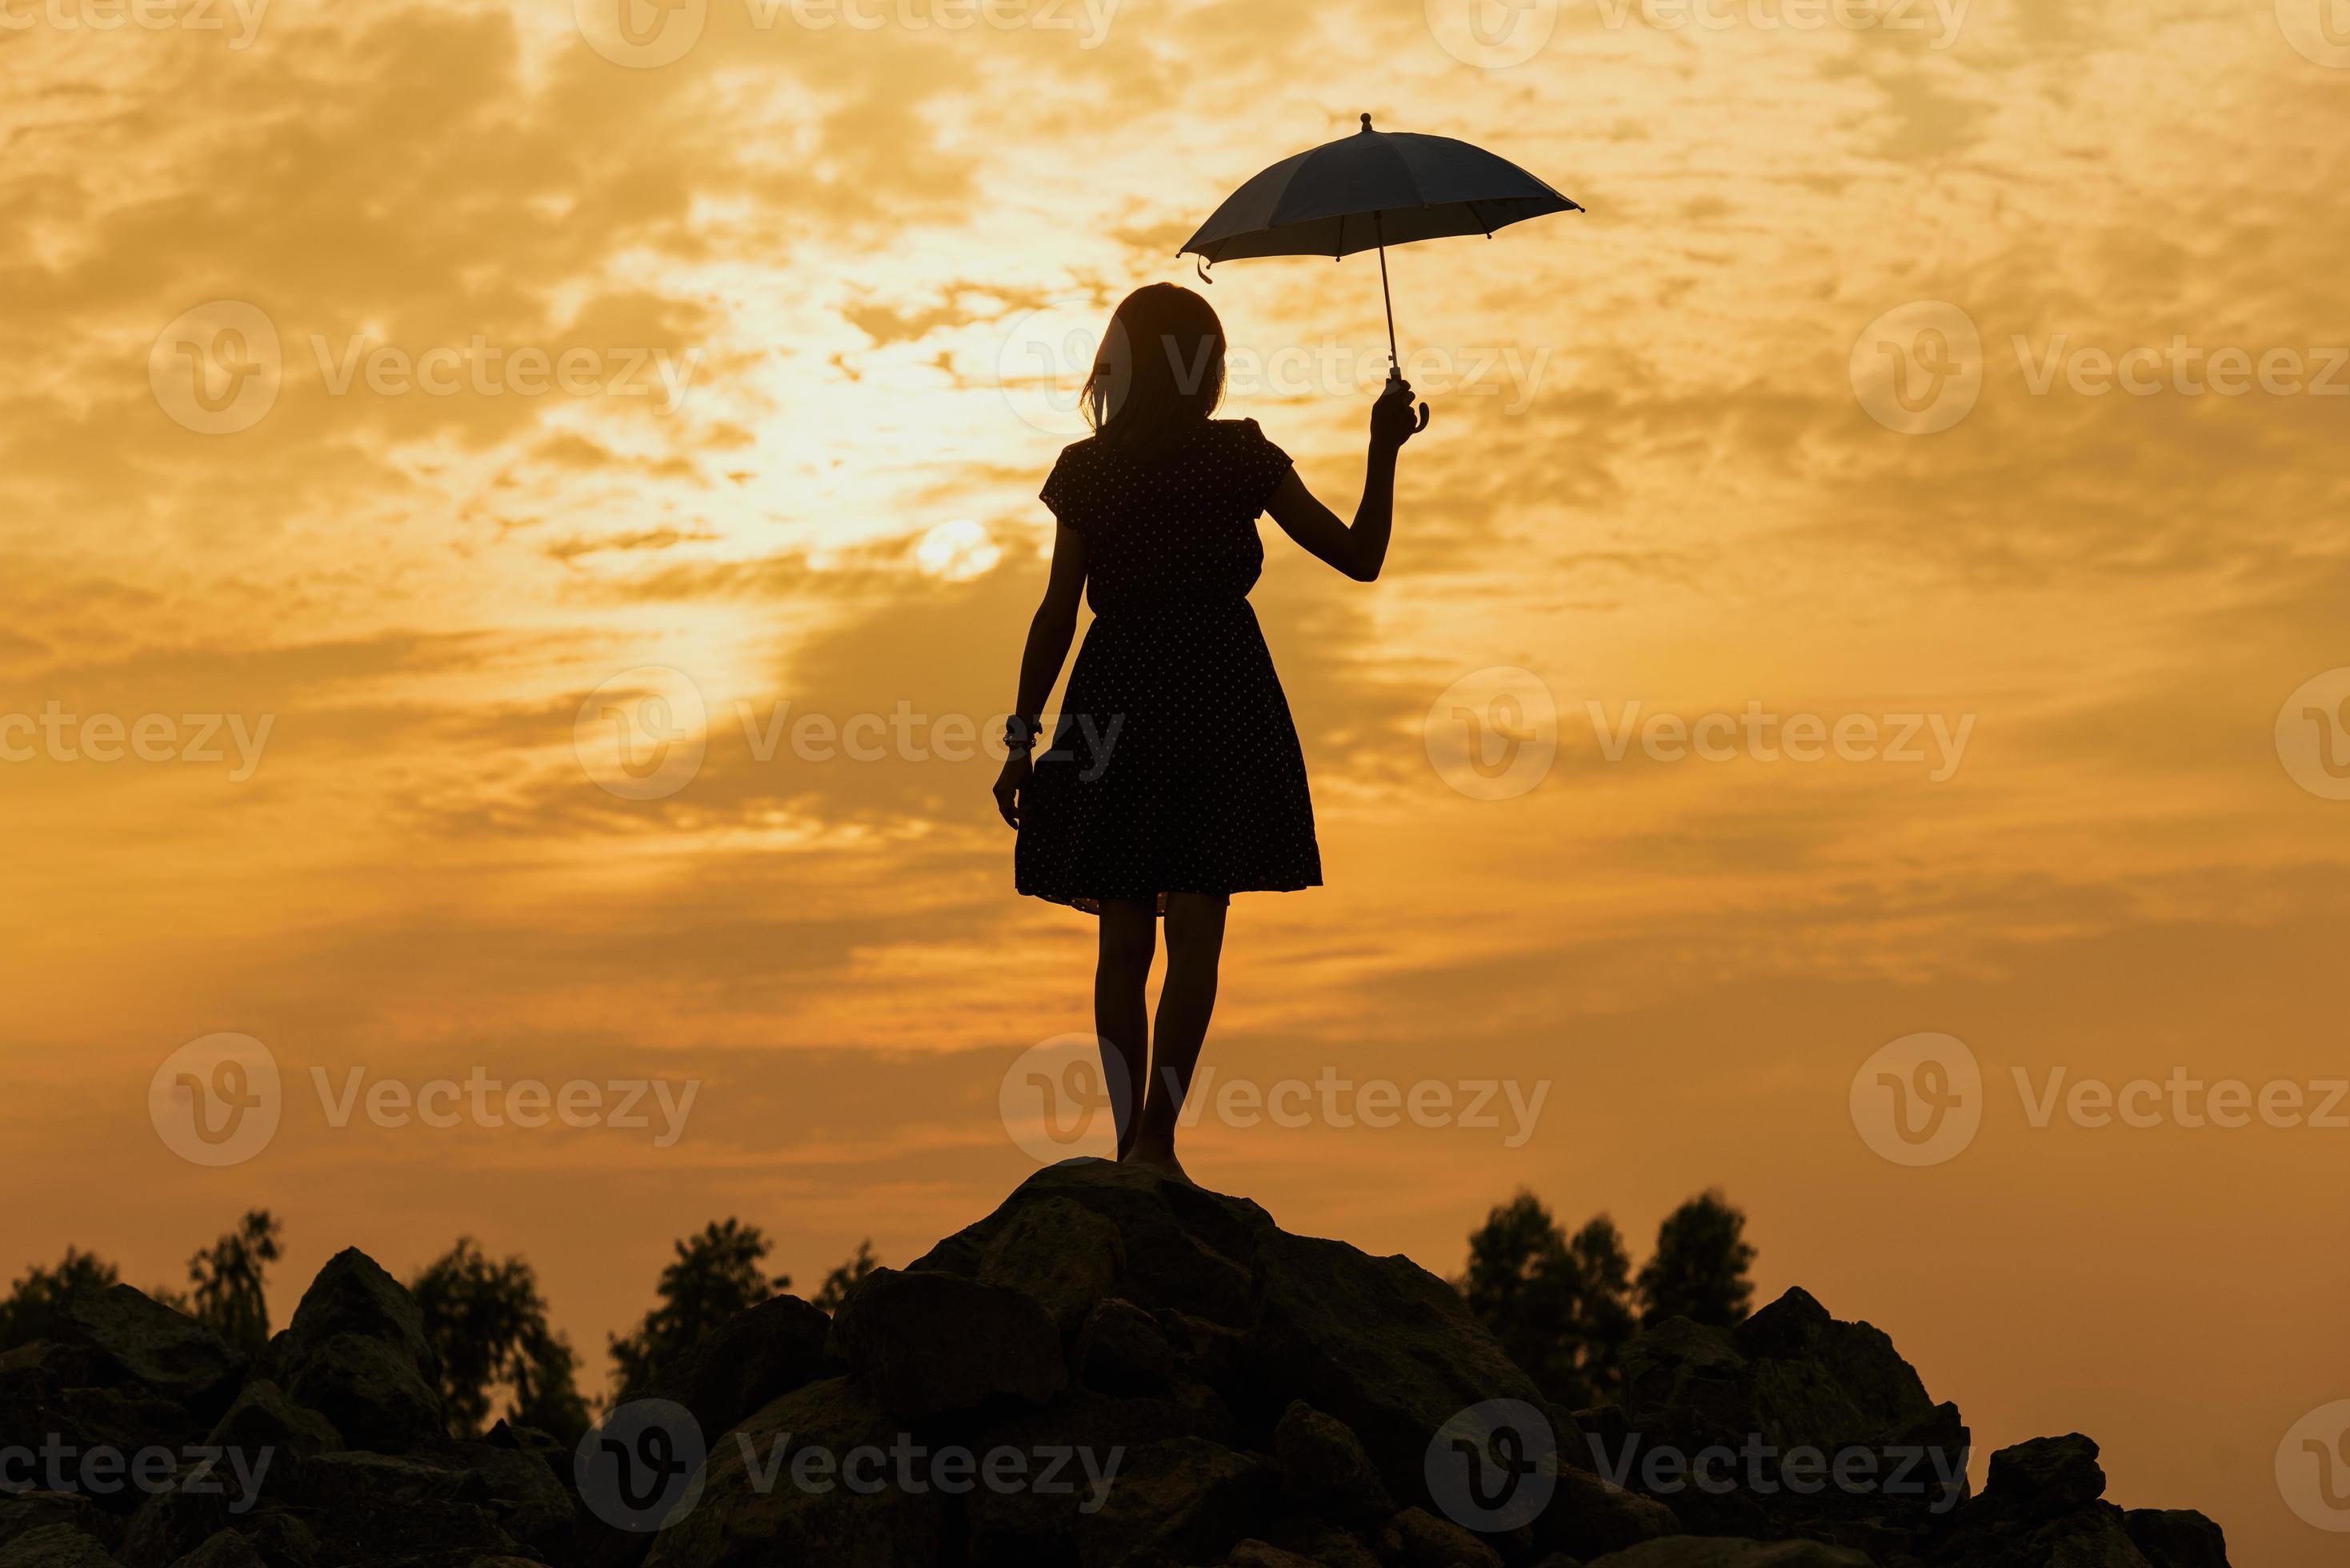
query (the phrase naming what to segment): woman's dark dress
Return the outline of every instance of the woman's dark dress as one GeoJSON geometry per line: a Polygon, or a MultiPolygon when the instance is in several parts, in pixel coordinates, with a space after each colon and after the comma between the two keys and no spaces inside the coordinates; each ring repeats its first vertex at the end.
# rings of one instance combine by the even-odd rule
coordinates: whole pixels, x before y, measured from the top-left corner
{"type": "Polygon", "coordinates": [[[1086,536],[1089,604],[1096,618],[1078,653],[1051,748],[1040,747],[1023,798],[1014,875],[1020,892],[1097,911],[1105,898],[1159,903],[1165,893],[1300,889],[1323,881],[1306,775],[1292,718],[1247,596],[1263,562],[1255,522],[1292,463],[1253,421],[1211,421],[1170,455],[1144,460],[1092,438],[1066,448],[1041,493],[1059,522],[1086,536]]]}

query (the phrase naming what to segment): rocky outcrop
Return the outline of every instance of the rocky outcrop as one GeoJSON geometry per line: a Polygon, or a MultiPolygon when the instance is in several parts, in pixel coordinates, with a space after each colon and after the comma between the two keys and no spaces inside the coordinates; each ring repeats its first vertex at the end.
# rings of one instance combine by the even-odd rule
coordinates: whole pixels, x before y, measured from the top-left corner
{"type": "Polygon", "coordinates": [[[1549,1406],[1443,1282],[1409,1262],[1282,1231],[1258,1205],[1095,1160],[1040,1171],[994,1211],[909,1266],[866,1276],[835,1317],[785,1296],[728,1322],[575,1449],[504,1423],[477,1441],[445,1435],[435,1359],[414,1304],[391,1277],[355,1251],[330,1261],[259,1365],[248,1366],[196,1323],[120,1287],[70,1304],[58,1336],[0,1358],[0,1420],[76,1449],[149,1456],[146,1481],[109,1490],[69,1484],[0,1499],[0,1568],[755,1568],[775,1563],[1128,1568],[2227,1568],[2220,1532],[2199,1514],[2115,1509],[2087,1438],[2039,1438],[1992,1456],[1980,1497],[1965,1489],[1967,1429],[1878,1332],[1793,1291],[1731,1331],[1673,1321],[1634,1341],[1622,1402],[1573,1414],[1549,1406]]]}
{"type": "Polygon", "coordinates": [[[423,1329],[421,1314],[406,1292],[374,1262],[352,1248],[332,1258],[304,1295],[289,1327],[272,1345],[273,1363],[294,1399],[325,1416],[352,1444],[382,1452],[399,1452],[442,1436],[443,1425],[438,1359],[423,1329]]]}

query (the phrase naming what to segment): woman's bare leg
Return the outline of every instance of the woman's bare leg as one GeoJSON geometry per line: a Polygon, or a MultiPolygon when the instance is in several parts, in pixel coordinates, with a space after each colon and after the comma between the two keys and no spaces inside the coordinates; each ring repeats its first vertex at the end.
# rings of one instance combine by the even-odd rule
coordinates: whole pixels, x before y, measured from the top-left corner
{"type": "Polygon", "coordinates": [[[1222,895],[1170,894],[1165,919],[1169,962],[1158,1008],[1154,1033],[1154,1058],[1134,1154],[1136,1159],[1181,1171],[1173,1152],[1180,1112],[1190,1085],[1213,1009],[1228,902],[1222,895]]]}
{"type": "Polygon", "coordinates": [[[1148,1048],[1147,979],[1155,954],[1157,917],[1151,905],[1107,899],[1102,905],[1095,996],[1096,1033],[1102,1043],[1104,1073],[1112,1099],[1117,1134],[1117,1158],[1125,1160],[1134,1148],[1139,1123],[1148,1048]]]}

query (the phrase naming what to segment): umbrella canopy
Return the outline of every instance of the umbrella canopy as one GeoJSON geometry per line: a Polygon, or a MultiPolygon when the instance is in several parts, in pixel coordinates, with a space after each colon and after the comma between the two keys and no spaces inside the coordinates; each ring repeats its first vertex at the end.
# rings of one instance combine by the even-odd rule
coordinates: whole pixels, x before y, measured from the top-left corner
{"type": "Polygon", "coordinates": [[[1197,254],[1208,262],[1272,255],[1345,255],[1381,246],[1431,238],[1491,234],[1509,224],[1548,213],[1585,210],[1521,167],[1464,141],[1437,136],[1375,131],[1365,113],[1361,130],[1276,163],[1248,181],[1225,201],[1178,253],[1197,254]]]}

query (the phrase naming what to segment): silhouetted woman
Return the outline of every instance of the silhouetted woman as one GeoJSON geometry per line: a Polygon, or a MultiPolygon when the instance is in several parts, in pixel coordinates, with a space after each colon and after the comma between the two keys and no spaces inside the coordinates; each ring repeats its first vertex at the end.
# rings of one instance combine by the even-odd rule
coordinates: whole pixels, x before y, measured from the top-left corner
{"type": "Polygon", "coordinates": [[[1308,788],[1296,731],[1247,596],[1263,566],[1256,518],[1268,511],[1298,545],[1356,581],[1376,580],[1388,549],[1397,452],[1429,418],[1423,404],[1415,419],[1409,384],[1392,379],[1373,407],[1365,489],[1351,528],[1315,498],[1254,421],[1213,421],[1225,382],[1225,336],[1211,306],[1191,290],[1161,283],[1135,291],[1117,308],[1084,392],[1095,434],[1065,449],[1041,493],[1058,523],[1048,585],[1027,636],[996,803],[1018,833],[1014,874],[1019,890],[1099,915],[1095,1020],[1113,1085],[1149,1085],[1137,1115],[1133,1094],[1115,1095],[1118,1157],[1182,1172],[1173,1151],[1179,1114],[1211,1015],[1229,895],[1244,890],[1297,890],[1323,881],[1308,788]],[[1073,639],[1081,590],[1094,612],[1049,749],[1033,758],[1045,705],[1073,639]],[[1163,914],[1169,961],[1156,1017],[1156,1072],[1149,1072],[1146,986],[1163,914]]]}

